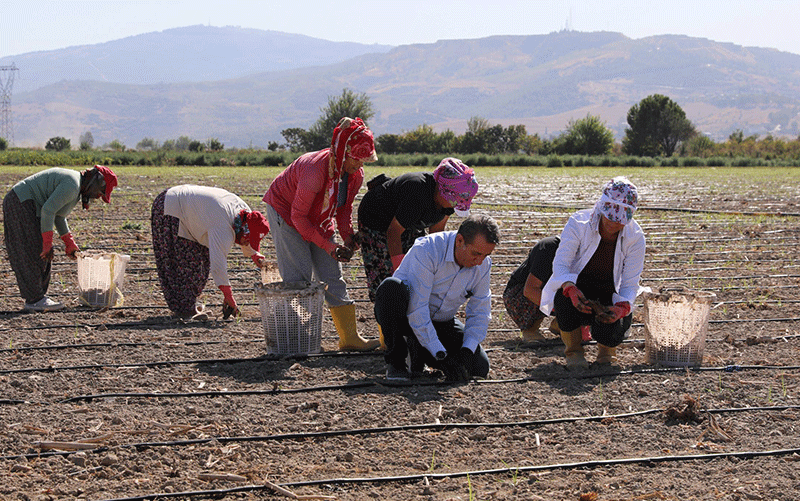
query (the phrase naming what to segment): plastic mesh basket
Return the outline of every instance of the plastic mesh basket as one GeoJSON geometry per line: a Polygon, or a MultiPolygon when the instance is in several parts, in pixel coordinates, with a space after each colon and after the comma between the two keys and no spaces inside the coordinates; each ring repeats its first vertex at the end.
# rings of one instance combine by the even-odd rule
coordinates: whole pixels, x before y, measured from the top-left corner
{"type": "Polygon", "coordinates": [[[86,306],[102,308],[121,306],[124,300],[122,289],[124,282],[125,270],[130,259],[129,255],[96,251],[94,252],[77,252],[77,269],[79,293],[79,301],[86,306]]]}
{"type": "Polygon", "coordinates": [[[711,304],[716,298],[716,294],[709,292],[683,290],[679,291],[655,293],[644,293],[644,304],[645,349],[648,363],[658,363],[669,366],[699,366],[702,362],[711,304]]]}
{"type": "Polygon", "coordinates": [[[321,349],[321,331],[325,284],[308,282],[276,282],[267,284],[256,283],[255,288],[259,303],[268,354],[300,354],[319,353],[321,349]]]}

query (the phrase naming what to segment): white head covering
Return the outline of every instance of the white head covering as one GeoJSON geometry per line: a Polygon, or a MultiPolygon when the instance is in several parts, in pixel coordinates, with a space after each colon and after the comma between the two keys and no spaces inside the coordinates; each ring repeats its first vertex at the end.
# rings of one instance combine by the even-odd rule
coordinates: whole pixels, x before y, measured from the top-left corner
{"type": "Polygon", "coordinates": [[[605,185],[602,196],[595,205],[595,211],[599,214],[614,222],[620,223],[624,225],[629,223],[632,219],[638,205],[638,194],[636,186],[623,176],[619,176],[614,178],[605,185]]]}

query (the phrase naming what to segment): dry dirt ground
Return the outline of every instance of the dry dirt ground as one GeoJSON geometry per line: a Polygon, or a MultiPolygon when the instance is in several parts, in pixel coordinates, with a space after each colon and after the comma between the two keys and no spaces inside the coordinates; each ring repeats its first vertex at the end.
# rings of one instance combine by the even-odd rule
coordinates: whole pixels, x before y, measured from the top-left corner
{"type": "MultiPolygon", "coordinates": [[[[229,265],[244,316],[240,321],[221,320],[221,295],[210,281],[203,299],[213,312],[210,321],[183,323],[170,319],[158,286],[149,235],[149,204],[161,189],[183,182],[218,185],[241,195],[257,210],[268,178],[255,182],[205,168],[183,174],[134,174],[119,168],[120,185],[109,207],[74,212],[70,220],[79,245],[129,254],[124,306],[101,312],[78,304],[75,263],[64,258],[59,241],[50,293],[69,305],[64,312],[26,315],[3,250],[0,269],[0,498],[9,500],[122,499],[290,499],[294,496],[343,500],[675,500],[679,499],[790,500],[800,499],[800,366],[798,245],[800,241],[800,173],[795,170],[619,170],[639,185],[643,203],[637,217],[647,233],[648,245],[643,284],[654,289],[686,287],[715,293],[701,369],[646,364],[642,307],[636,311],[629,339],[619,348],[619,365],[611,370],[566,371],[559,339],[539,345],[525,345],[506,316],[500,297],[508,277],[537,238],[558,233],[572,210],[592,205],[602,184],[616,171],[595,169],[478,170],[481,189],[473,209],[499,219],[504,238],[493,256],[493,317],[485,344],[492,365],[488,380],[452,385],[432,377],[413,385],[387,385],[381,354],[337,354],[336,336],[326,309],[322,332],[323,355],[297,358],[267,359],[258,303],[252,288],[259,276],[246,259],[231,253],[229,265]]],[[[360,331],[367,337],[378,336],[357,254],[344,271],[357,305],[360,331]]],[[[0,175],[3,192],[21,176],[0,175]]],[[[589,343],[588,358],[593,361],[597,345],[589,343]]]]}

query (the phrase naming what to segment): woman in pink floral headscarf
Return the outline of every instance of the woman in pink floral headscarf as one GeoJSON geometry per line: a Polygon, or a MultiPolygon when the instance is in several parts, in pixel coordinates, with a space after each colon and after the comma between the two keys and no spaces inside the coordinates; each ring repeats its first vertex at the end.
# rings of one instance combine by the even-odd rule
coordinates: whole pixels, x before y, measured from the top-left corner
{"type": "Polygon", "coordinates": [[[268,204],[266,212],[274,242],[279,271],[284,281],[310,281],[314,278],[327,284],[325,297],[340,339],[338,347],[342,350],[366,351],[379,347],[379,340],[364,340],[356,331],[355,304],[349,297],[342,275],[341,262],[349,261],[354,251],[358,249],[351,220],[353,201],[364,180],[363,163],[377,161],[372,132],[360,118],[343,117],[334,130],[330,148],[302,155],[273,180],[262,200],[268,204]],[[336,243],[333,235],[337,229],[343,244],[336,243]]]}
{"type": "Polygon", "coordinates": [[[455,213],[463,218],[467,215],[472,201],[478,190],[478,184],[475,178],[474,170],[456,158],[449,157],[443,159],[433,172],[413,172],[390,178],[382,174],[367,183],[368,189],[358,207],[359,238],[370,300],[374,302],[375,292],[382,281],[392,275],[416,239],[428,232],[432,233],[444,230],[449,217],[455,213]]]}
{"type": "Polygon", "coordinates": [[[638,205],[638,192],[636,186],[624,177],[615,177],[605,185],[602,195],[593,208],[579,211],[571,216],[562,232],[553,263],[553,273],[543,288],[540,309],[546,316],[554,312],[566,347],[565,352],[568,369],[588,368],[582,344],[581,326],[590,326],[592,337],[598,342],[598,354],[595,364],[610,365],[616,357],[616,348],[622,341],[631,324],[631,308],[641,289],[639,283],[645,256],[645,237],[642,229],[633,217],[638,205]]]}

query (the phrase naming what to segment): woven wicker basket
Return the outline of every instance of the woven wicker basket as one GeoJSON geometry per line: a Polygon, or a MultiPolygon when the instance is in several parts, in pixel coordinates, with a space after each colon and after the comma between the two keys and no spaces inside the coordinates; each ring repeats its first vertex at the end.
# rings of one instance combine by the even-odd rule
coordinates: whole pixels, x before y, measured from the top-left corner
{"type": "Polygon", "coordinates": [[[711,304],[716,298],[715,293],[699,291],[680,290],[655,293],[644,293],[644,304],[645,347],[648,363],[657,363],[668,366],[700,366],[702,362],[711,304]]]}

